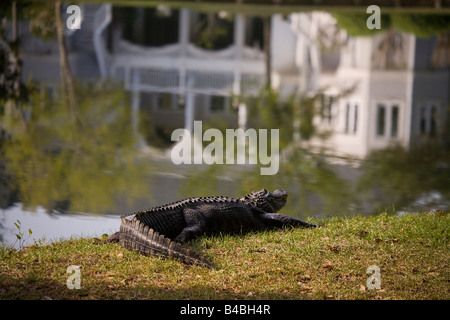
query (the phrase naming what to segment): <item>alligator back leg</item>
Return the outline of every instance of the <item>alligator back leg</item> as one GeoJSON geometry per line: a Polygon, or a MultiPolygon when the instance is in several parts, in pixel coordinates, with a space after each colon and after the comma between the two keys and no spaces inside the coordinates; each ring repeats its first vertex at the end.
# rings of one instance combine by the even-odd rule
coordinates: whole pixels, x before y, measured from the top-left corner
{"type": "Polygon", "coordinates": [[[188,248],[186,248],[150,228],[140,221],[136,220],[131,220],[123,219],[120,228],[120,244],[125,248],[133,250],[145,255],[156,255],[179,260],[187,264],[195,264],[211,268],[214,266],[205,258],[194,252],[188,248]]]}
{"type": "Polygon", "coordinates": [[[205,230],[205,219],[201,213],[193,209],[187,208],[183,210],[184,220],[185,218],[186,226],[182,231],[174,240],[177,242],[185,242],[203,234],[205,230]]]}
{"type": "Polygon", "coordinates": [[[264,213],[260,215],[260,218],[264,224],[268,227],[280,228],[288,226],[296,227],[311,228],[315,228],[318,226],[304,221],[296,218],[281,214],[277,213],[264,213]]]}

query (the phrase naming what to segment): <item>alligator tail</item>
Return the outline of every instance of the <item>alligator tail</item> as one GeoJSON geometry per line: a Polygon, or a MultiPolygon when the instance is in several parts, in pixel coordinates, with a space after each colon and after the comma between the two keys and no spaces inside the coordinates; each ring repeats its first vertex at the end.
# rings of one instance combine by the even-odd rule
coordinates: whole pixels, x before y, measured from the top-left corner
{"type": "Polygon", "coordinates": [[[189,249],[157,232],[147,226],[142,222],[138,220],[129,220],[122,218],[122,222],[120,228],[120,234],[119,241],[122,247],[133,250],[145,255],[153,255],[180,260],[187,264],[196,264],[210,268],[214,268],[212,264],[205,258],[189,249]]]}

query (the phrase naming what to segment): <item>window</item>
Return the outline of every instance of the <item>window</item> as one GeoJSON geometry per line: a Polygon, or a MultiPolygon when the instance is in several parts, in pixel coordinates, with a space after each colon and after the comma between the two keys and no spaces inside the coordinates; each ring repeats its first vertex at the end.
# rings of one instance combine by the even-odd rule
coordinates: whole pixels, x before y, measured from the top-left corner
{"type": "Polygon", "coordinates": [[[430,137],[432,137],[433,138],[437,136],[437,108],[434,104],[431,109],[430,126],[430,137]]]}
{"type": "Polygon", "coordinates": [[[391,137],[393,138],[397,138],[398,134],[398,130],[399,112],[399,107],[396,105],[392,107],[391,112],[391,137]]]}
{"type": "Polygon", "coordinates": [[[161,93],[157,95],[157,102],[158,109],[163,110],[170,110],[172,109],[173,99],[172,94],[168,93],[161,93]]]}
{"type": "Polygon", "coordinates": [[[177,105],[176,103],[177,110],[181,111],[185,109],[185,100],[186,100],[185,96],[181,95],[177,95],[176,97],[177,101],[177,105]]]}
{"type": "Polygon", "coordinates": [[[377,137],[388,138],[399,138],[399,133],[400,111],[400,107],[398,104],[382,103],[377,104],[376,119],[376,133],[377,137]]]}
{"type": "Polygon", "coordinates": [[[335,101],[334,97],[322,94],[320,95],[320,99],[321,117],[322,123],[325,123],[332,124],[333,120],[333,113],[335,110],[335,101]]]}
{"type": "Polygon", "coordinates": [[[157,8],[145,8],[123,7],[118,15],[122,26],[122,32],[124,39],[128,40],[132,42],[152,47],[157,46],[162,46],[175,43],[178,41],[179,21],[179,10],[172,9],[166,10],[162,10],[157,8]]]}
{"type": "Polygon", "coordinates": [[[419,115],[419,132],[422,137],[436,138],[440,132],[439,121],[440,106],[435,102],[429,101],[422,103],[419,109],[420,114],[419,115]]]}
{"type": "Polygon", "coordinates": [[[225,110],[226,105],[228,104],[229,100],[227,97],[221,96],[211,96],[210,105],[210,110],[213,112],[224,112],[225,110]]]}
{"type": "Polygon", "coordinates": [[[193,21],[191,21],[192,29],[190,35],[190,42],[201,48],[209,50],[218,50],[226,48],[234,43],[234,16],[225,17],[219,13],[198,13],[197,18],[193,21]]]}
{"type": "Polygon", "coordinates": [[[420,131],[421,135],[425,135],[426,133],[427,114],[427,108],[423,107],[421,108],[420,117],[420,131]]]}
{"type": "Polygon", "coordinates": [[[356,134],[357,132],[358,116],[358,106],[359,105],[355,104],[354,109],[354,118],[353,129],[353,133],[356,134]]]}
{"type": "Polygon", "coordinates": [[[259,17],[255,17],[247,16],[245,26],[245,45],[249,47],[257,48],[263,51],[264,45],[264,20],[259,17]]]}
{"type": "Polygon", "coordinates": [[[348,133],[349,131],[349,122],[350,108],[350,104],[348,103],[346,104],[345,119],[345,133],[348,133]]]}
{"type": "Polygon", "coordinates": [[[329,97],[328,102],[326,106],[326,118],[331,125],[332,119],[332,108],[334,100],[333,97],[329,97]]]}
{"type": "Polygon", "coordinates": [[[377,136],[384,136],[385,134],[385,123],[386,121],[385,116],[386,112],[386,107],[383,105],[379,104],[377,107],[377,136]]]}
{"type": "Polygon", "coordinates": [[[351,134],[356,135],[358,130],[358,117],[359,107],[357,103],[347,102],[345,105],[345,121],[344,132],[348,134],[351,134]]]}

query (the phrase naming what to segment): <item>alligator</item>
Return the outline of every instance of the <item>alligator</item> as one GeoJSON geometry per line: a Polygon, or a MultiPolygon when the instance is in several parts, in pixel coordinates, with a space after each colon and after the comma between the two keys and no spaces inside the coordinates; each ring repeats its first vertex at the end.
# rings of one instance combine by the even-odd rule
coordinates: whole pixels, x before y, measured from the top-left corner
{"type": "Polygon", "coordinates": [[[180,260],[187,264],[195,264],[207,267],[213,268],[212,263],[204,257],[181,244],[202,235],[213,236],[221,233],[228,234],[244,233],[252,231],[258,231],[289,226],[296,227],[312,228],[317,226],[295,218],[277,213],[286,204],[288,193],[280,188],[272,192],[263,189],[252,192],[238,199],[224,196],[204,197],[195,197],[183,200],[127,215],[121,216],[121,222],[120,231],[110,235],[106,242],[119,242],[122,247],[133,250],[145,255],[156,255],[180,260]]]}

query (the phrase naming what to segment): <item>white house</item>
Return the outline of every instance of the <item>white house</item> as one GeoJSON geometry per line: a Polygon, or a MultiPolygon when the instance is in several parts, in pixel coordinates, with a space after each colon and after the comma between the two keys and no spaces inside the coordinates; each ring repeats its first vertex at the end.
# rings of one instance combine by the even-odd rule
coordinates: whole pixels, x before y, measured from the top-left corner
{"type": "MultiPolygon", "coordinates": [[[[450,78],[448,64],[439,65],[435,58],[439,49],[435,39],[420,39],[412,35],[388,30],[369,37],[349,37],[336,27],[336,23],[330,14],[323,12],[293,13],[286,17],[271,15],[270,68],[271,86],[284,95],[295,91],[306,95],[324,91],[321,117],[315,119],[317,127],[334,133],[328,140],[312,139],[309,144],[316,147],[327,146],[334,154],[362,158],[372,150],[398,143],[408,148],[413,144],[432,139],[443,140],[447,135],[450,78]],[[338,99],[341,93],[355,84],[355,91],[338,99]],[[339,49],[323,50],[323,46],[333,47],[333,43],[339,49]]],[[[224,11],[213,16],[186,9],[173,9],[163,6],[152,8],[132,8],[132,17],[120,18],[121,7],[116,10],[110,3],[83,8],[84,20],[79,32],[92,38],[99,74],[104,78],[112,77],[123,81],[126,88],[133,93],[132,109],[135,115],[133,125],[137,128],[137,110],[144,109],[151,113],[156,125],[170,129],[184,127],[191,130],[193,121],[216,118],[241,127],[246,127],[246,105],[235,103],[234,96],[256,94],[266,82],[267,64],[263,21],[259,18],[238,14],[232,15],[224,11]],[[214,29],[219,40],[212,49],[200,44],[199,29],[212,42],[211,33],[214,29]],[[160,33],[168,35],[167,40],[161,40],[160,33]]]]}
{"type": "Polygon", "coordinates": [[[420,39],[410,34],[400,33],[390,30],[371,37],[363,37],[349,38],[345,46],[340,49],[340,65],[332,76],[320,78],[319,86],[328,86],[329,97],[333,97],[346,86],[356,85],[355,90],[350,94],[328,104],[329,112],[328,117],[317,120],[317,125],[335,132],[328,141],[313,141],[313,145],[324,145],[340,155],[363,158],[372,150],[386,147],[393,143],[399,144],[407,148],[416,143],[426,142],[432,139],[443,140],[445,136],[447,111],[449,103],[449,73],[448,66],[433,65],[433,50],[436,39],[420,39]]]}

